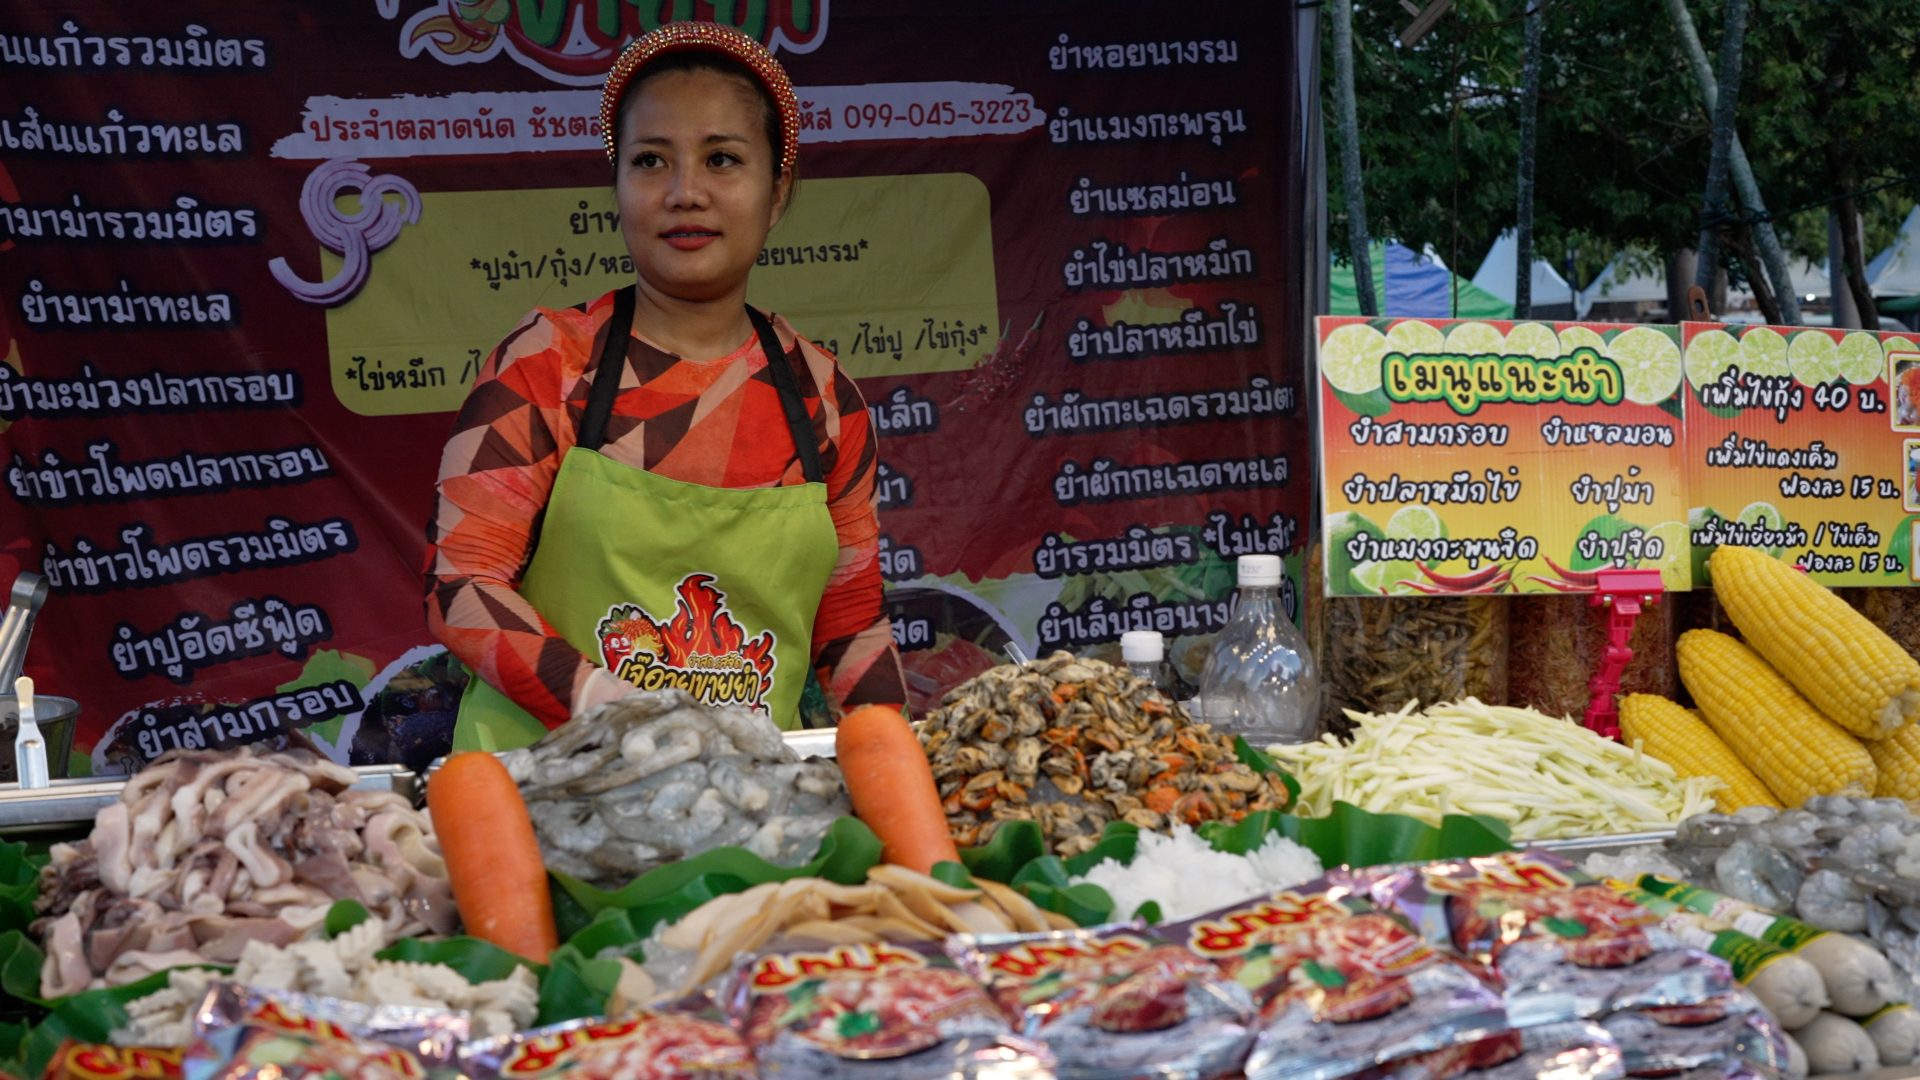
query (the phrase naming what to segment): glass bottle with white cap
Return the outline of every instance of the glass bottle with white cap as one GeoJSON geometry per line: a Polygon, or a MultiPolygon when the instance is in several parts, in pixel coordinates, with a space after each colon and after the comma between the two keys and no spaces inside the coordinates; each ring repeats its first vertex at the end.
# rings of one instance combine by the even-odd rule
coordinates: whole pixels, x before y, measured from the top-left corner
{"type": "Polygon", "coordinates": [[[1232,618],[1216,638],[1203,670],[1200,701],[1206,720],[1223,733],[1244,736],[1254,746],[1312,741],[1319,735],[1319,676],[1305,639],[1281,605],[1282,564],[1278,555],[1240,556],[1237,566],[1238,586],[1232,618]]]}

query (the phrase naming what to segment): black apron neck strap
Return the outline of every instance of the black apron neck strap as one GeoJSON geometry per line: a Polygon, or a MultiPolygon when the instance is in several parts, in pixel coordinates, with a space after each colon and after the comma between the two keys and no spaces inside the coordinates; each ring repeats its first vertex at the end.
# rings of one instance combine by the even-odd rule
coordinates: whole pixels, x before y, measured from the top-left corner
{"type": "MultiPolygon", "coordinates": [[[[589,398],[576,435],[576,446],[596,452],[604,443],[607,424],[626,363],[635,303],[634,285],[616,291],[614,310],[608,321],[589,398]]],[[[746,310],[761,344],[807,482],[825,483],[825,470],[799,385],[772,323],[762,313],[748,305],[746,310]]]]}
{"type": "Polygon", "coordinates": [[[810,483],[824,483],[826,472],[797,380],[776,332],[767,316],[749,305],[746,310],[759,338],[771,376],[779,395],[806,480],[810,483]]]}
{"type": "Polygon", "coordinates": [[[631,337],[636,288],[630,285],[616,291],[614,309],[607,325],[588,402],[576,435],[576,446],[596,452],[604,442],[606,425],[619,389],[622,374],[627,365],[628,346],[631,337]]]}

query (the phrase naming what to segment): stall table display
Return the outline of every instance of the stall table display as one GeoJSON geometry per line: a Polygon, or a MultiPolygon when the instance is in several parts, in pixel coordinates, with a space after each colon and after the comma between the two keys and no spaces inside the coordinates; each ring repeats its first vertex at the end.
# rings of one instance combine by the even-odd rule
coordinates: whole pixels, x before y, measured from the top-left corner
{"type": "Polygon", "coordinates": [[[1920,950],[1920,829],[1884,785],[1905,783],[1920,667],[1827,589],[1794,580],[1728,599],[1729,623],[1748,643],[1684,637],[1677,650],[1699,713],[1668,696],[1628,695],[1625,744],[1543,711],[1461,698],[1351,715],[1349,739],[1260,749],[1216,732],[1127,670],[1063,653],[978,674],[908,730],[843,772],[832,732],[781,733],[753,714],[714,712],[675,692],[632,695],[475,771],[459,756],[417,778],[403,769],[345,769],[305,755],[256,750],[188,751],[126,781],[67,782],[14,804],[23,826],[85,829],[31,860],[18,842],[0,849],[0,975],[18,1006],[0,1056],[33,1074],[92,1053],[180,1054],[185,1074],[276,1058],[312,1075],[746,1075],[1245,1076],[1277,1078],[1766,1077],[1898,1065],[1920,1039],[1910,999],[1920,950]],[[1830,776],[1750,733],[1775,722],[1722,686],[1732,647],[1746,650],[1741,681],[1790,702],[1800,725],[1853,748],[1869,771],[1830,776]],[[1805,628],[1814,619],[1872,663],[1811,666],[1768,651],[1805,628]],[[501,805],[508,816],[455,837],[418,808],[444,796],[501,805]],[[908,867],[906,819],[935,822],[959,857],[908,867]],[[1634,873],[1621,861],[1659,847],[1666,861],[1634,873]],[[1722,758],[1695,755],[1702,734],[1720,741],[1722,758]],[[500,877],[507,865],[532,865],[533,881],[500,877]],[[1754,774],[1743,798],[1728,760],[1754,774]],[[1774,951],[1730,947],[1747,931],[1774,951]]]}

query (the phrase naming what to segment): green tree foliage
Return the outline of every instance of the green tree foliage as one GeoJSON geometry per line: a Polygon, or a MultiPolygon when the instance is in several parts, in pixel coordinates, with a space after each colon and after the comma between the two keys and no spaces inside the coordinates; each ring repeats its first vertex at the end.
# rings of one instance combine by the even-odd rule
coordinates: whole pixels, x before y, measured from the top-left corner
{"type": "MultiPolygon", "coordinates": [[[[1710,145],[1709,119],[1674,39],[1663,0],[1545,0],[1535,204],[1536,254],[1558,265],[1576,251],[1575,283],[1585,282],[1622,249],[1664,252],[1695,246],[1710,145]]],[[[1397,3],[1358,3],[1353,14],[1358,111],[1371,233],[1417,247],[1430,243],[1457,268],[1469,271],[1500,232],[1513,226],[1524,15],[1523,0],[1460,0],[1426,37],[1403,47],[1395,36],[1412,18],[1397,3]]],[[[1737,127],[1785,245],[1798,254],[1822,259],[1826,244],[1826,204],[1834,195],[1919,171],[1911,149],[1920,142],[1920,21],[1912,18],[1912,0],[1769,0],[1751,9],[1737,127]]],[[[1887,243],[1920,190],[1912,182],[1858,199],[1868,257],[1887,243]]],[[[1701,39],[1713,50],[1720,39],[1723,0],[1689,0],[1701,39]]],[[[1342,199],[1331,185],[1332,251],[1344,250],[1342,199]]]]}

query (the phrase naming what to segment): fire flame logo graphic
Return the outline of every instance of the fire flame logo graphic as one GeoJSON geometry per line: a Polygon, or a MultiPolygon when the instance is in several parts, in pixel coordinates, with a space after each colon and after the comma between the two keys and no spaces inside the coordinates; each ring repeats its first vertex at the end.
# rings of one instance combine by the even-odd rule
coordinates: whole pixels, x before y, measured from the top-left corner
{"type": "MultiPolygon", "coordinates": [[[[775,52],[808,53],[825,42],[831,0],[766,0],[738,6],[730,0],[626,0],[618,5],[607,0],[542,0],[537,4],[507,0],[426,0],[424,8],[411,12],[399,35],[400,54],[409,58],[425,55],[449,65],[482,63],[502,54],[557,84],[597,88],[625,43],[672,20],[693,19],[717,22],[740,30],[775,52]]],[[[375,0],[380,17],[397,19],[423,0],[375,0]]]]}
{"type": "Polygon", "coordinates": [[[767,711],[766,699],[773,688],[775,635],[767,630],[751,638],[728,610],[725,594],[715,586],[712,574],[688,574],[675,588],[677,602],[671,619],[660,622],[637,604],[615,604],[600,622],[597,632],[605,667],[641,689],[680,688],[706,704],[742,706],[761,713],[767,711]]]}

